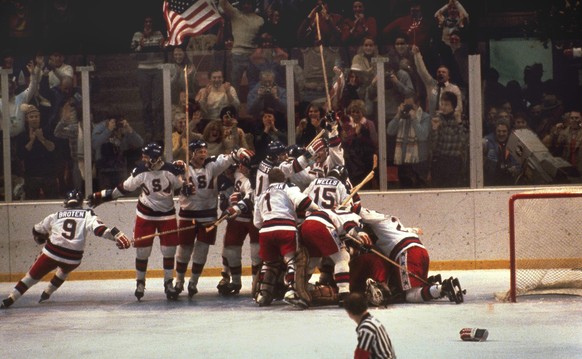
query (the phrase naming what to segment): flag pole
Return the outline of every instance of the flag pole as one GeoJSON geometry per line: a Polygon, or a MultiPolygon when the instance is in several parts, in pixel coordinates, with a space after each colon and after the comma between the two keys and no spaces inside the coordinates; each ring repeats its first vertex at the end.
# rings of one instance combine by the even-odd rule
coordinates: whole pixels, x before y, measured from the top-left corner
{"type": "MultiPolygon", "coordinates": [[[[188,172],[189,166],[189,134],[190,130],[189,125],[189,94],[188,71],[188,64],[186,64],[184,68],[185,83],[186,101],[185,105],[186,125],[186,154],[185,169],[186,183],[189,183],[189,170],[188,172]]],[[[182,143],[179,144],[182,146],[182,143]]]]}

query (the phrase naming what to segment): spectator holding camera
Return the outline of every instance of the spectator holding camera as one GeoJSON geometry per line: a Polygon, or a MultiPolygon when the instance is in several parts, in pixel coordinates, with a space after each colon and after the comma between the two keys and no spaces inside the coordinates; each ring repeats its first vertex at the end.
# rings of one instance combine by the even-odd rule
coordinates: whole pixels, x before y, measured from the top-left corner
{"type": "Polygon", "coordinates": [[[416,45],[412,45],[412,51],[416,68],[426,88],[427,100],[427,110],[431,116],[435,116],[440,107],[442,96],[444,92],[450,92],[456,95],[457,99],[457,105],[455,111],[455,116],[459,122],[462,118],[463,107],[461,91],[458,86],[449,82],[449,70],[446,66],[442,65],[437,68],[436,78],[433,78],[429,73],[426,67],[422,56],[419,49],[416,45]]]}
{"type": "Polygon", "coordinates": [[[567,121],[556,124],[550,134],[551,142],[550,151],[556,154],[564,159],[573,166],[575,166],[582,175],[582,112],[579,110],[573,110],[568,113],[567,121]]]}
{"type": "Polygon", "coordinates": [[[398,175],[401,188],[417,188],[422,187],[426,184],[429,167],[428,161],[429,155],[429,150],[428,139],[431,127],[430,117],[418,104],[418,99],[414,93],[405,97],[404,101],[399,105],[397,113],[387,126],[387,134],[395,137],[394,163],[398,168],[398,175]]]}
{"type": "Polygon", "coordinates": [[[112,188],[118,185],[121,181],[127,177],[127,159],[126,152],[133,149],[137,149],[142,147],[144,142],[143,138],[132,128],[127,120],[124,116],[114,115],[108,117],[103,121],[95,125],[92,134],[92,148],[95,154],[94,162],[97,170],[97,174],[98,188],[112,188]]]}
{"type": "Polygon", "coordinates": [[[254,116],[258,116],[264,108],[271,108],[278,112],[284,113],[287,105],[287,96],[285,88],[282,87],[276,84],[275,79],[275,73],[269,70],[260,72],[260,80],[250,91],[248,95],[248,112],[254,116]]]}

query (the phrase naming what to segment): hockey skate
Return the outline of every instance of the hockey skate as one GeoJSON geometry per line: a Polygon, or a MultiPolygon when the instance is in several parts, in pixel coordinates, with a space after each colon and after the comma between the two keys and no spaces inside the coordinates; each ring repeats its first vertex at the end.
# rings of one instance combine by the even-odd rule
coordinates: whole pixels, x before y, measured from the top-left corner
{"type": "Polygon", "coordinates": [[[50,298],[50,294],[49,294],[45,291],[43,291],[39,300],[39,303],[41,303],[49,299],[50,298]]]}
{"type": "Polygon", "coordinates": [[[451,302],[455,302],[457,304],[464,302],[464,294],[466,294],[466,290],[463,290],[460,285],[458,278],[449,277],[451,278],[446,279],[442,282],[441,293],[442,296],[446,296],[451,302]]]}
{"type": "Polygon", "coordinates": [[[184,281],[182,280],[178,280],[177,278],[174,288],[177,294],[179,294],[183,292],[184,288],[184,281]]]}
{"type": "Polygon", "coordinates": [[[141,301],[141,299],[144,295],[145,289],[145,281],[143,280],[137,280],[136,283],[136,289],[134,294],[138,300],[139,301],[141,301]]]}
{"type": "Polygon", "coordinates": [[[272,294],[265,290],[262,290],[258,292],[256,299],[257,304],[261,307],[270,306],[273,300],[273,298],[272,294]]]}
{"type": "Polygon", "coordinates": [[[0,309],[6,309],[11,306],[14,302],[14,299],[10,296],[0,302],[0,309]]]}
{"type": "Polygon", "coordinates": [[[229,295],[228,285],[230,284],[230,276],[225,272],[221,272],[222,277],[218,284],[216,288],[218,289],[219,294],[224,295],[229,295]]]}
{"type": "Polygon", "coordinates": [[[344,307],[344,303],[345,299],[349,296],[350,292],[344,292],[342,293],[338,293],[338,306],[342,308],[344,307]]]}
{"type": "Polygon", "coordinates": [[[441,274],[436,274],[438,275],[431,276],[427,278],[427,280],[428,284],[442,284],[442,279],[441,274]]]}
{"type": "Polygon", "coordinates": [[[287,303],[299,308],[303,309],[307,309],[308,307],[307,303],[302,299],[300,298],[294,289],[289,289],[285,294],[283,301],[287,303]]]}
{"type": "Polygon", "coordinates": [[[187,289],[188,291],[188,297],[191,299],[194,295],[198,293],[197,287],[196,286],[193,282],[189,282],[188,285],[187,289]]]}
{"type": "Polygon", "coordinates": [[[164,286],[165,293],[168,300],[177,300],[178,296],[178,293],[175,289],[173,285],[173,279],[169,279],[165,281],[164,286]]]}
{"type": "Polygon", "coordinates": [[[228,283],[221,293],[222,295],[227,296],[235,295],[239,294],[242,287],[242,284],[232,283],[228,283]]]}

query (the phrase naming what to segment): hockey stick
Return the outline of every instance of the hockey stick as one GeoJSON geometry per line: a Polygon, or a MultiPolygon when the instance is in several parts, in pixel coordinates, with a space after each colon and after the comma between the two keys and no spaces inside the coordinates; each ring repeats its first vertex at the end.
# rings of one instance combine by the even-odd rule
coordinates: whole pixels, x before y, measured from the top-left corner
{"type": "Polygon", "coordinates": [[[228,214],[224,214],[219,218],[212,224],[211,225],[206,227],[206,229],[205,229],[207,233],[214,229],[216,227],[222,222],[228,218],[228,214]]]}
{"type": "Polygon", "coordinates": [[[359,248],[365,248],[365,250],[371,252],[393,265],[400,269],[421,282],[426,285],[432,285],[428,281],[411,272],[406,268],[394,261],[375,248],[366,246],[357,238],[347,233],[344,236],[348,239],[356,243],[359,248]]]}
{"type": "Polygon", "coordinates": [[[192,229],[198,226],[194,225],[192,226],[183,227],[171,230],[159,232],[139,237],[133,239],[133,242],[137,242],[143,240],[148,239],[167,234],[170,234],[178,232],[185,230],[192,229]]]}
{"type": "Polygon", "coordinates": [[[376,154],[374,154],[373,161],[373,167],[369,174],[356,186],[350,191],[350,195],[344,200],[338,208],[342,208],[346,206],[347,204],[364,185],[368,182],[374,178],[374,172],[377,167],[378,163],[378,158],[376,154]]]}
{"type": "Polygon", "coordinates": [[[323,51],[323,47],[320,28],[319,13],[320,12],[316,12],[316,21],[317,33],[319,44],[320,55],[321,59],[323,76],[324,80],[324,85],[326,93],[327,106],[328,106],[327,110],[330,111],[332,110],[332,106],[328,85],[327,74],[324,57],[323,51]]]}

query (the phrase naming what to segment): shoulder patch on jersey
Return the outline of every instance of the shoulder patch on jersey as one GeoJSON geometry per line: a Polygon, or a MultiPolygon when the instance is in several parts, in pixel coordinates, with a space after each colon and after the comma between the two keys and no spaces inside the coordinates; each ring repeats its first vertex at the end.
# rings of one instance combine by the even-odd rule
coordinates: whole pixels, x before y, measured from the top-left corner
{"type": "Polygon", "coordinates": [[[206,159],[204,163],[204,166],[208,164],[208,163],[215,162],[217,160],[217,156],[211,156],[207,158],[206,159]]]}
{"type": "Polygon", "coordinates": [[[139,163],[132,171],[131,176],[134,177],[135,177],[141,173],[149,171],[149,170],[145,165],[145,163],[139,163]]]}

